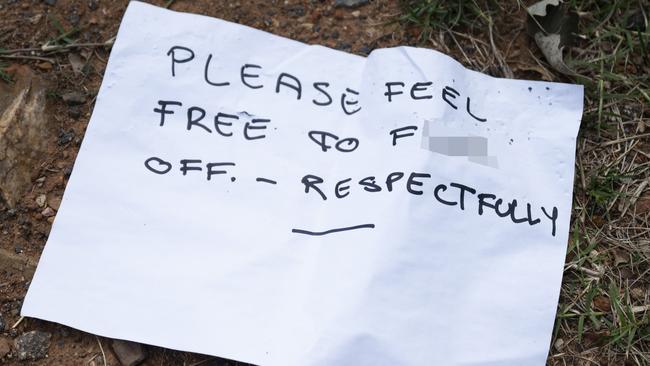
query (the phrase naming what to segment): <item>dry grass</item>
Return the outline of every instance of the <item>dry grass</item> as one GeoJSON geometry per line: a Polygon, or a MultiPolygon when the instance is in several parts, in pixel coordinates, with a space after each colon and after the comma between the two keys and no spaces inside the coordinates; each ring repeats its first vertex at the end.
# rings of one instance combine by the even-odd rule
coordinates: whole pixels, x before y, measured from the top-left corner
{"type": "Polygon", "coordinates": [[[525,34],[525,5],[520,2],[467,0],[446,1],[432,0],[402,0],[401,24],[417,29],[420,44],[453,54],[468,67],[502,77],[531,78],[585,84],[585,108],[577,145],[576,170],[571,238],[568,244],[564,277],[548,365],[650,365],[650,57],[650,34],[648,28],[649,3],[635,0],[613,1],[578,0],[567,1],[580,17],[578,44],[565,54],[566,61],[579,75],[571,79],[553,70],[525,34]]]}

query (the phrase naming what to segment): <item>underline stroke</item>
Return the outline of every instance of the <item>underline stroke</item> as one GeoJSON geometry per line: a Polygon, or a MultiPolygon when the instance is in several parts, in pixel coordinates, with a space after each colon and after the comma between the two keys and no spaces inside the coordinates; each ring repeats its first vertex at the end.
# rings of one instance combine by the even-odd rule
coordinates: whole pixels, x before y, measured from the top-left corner
{"type": "Polygon", "coordinates": [[[321,236],[333,233],[353,230],[367,228],[371,228],[371,229],[375,228],[375,224],[363,224],[359,225],[347,227],[337,228],[319,232],[300,229],[292,229],[292,232],[295,233],[308,235],[315,236],[321,236]]]}

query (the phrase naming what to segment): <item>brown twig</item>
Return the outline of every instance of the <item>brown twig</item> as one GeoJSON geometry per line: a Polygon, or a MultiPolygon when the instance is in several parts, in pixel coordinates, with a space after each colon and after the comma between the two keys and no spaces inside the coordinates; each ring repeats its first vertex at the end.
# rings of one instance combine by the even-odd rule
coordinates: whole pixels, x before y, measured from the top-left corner
{"type": "Polygon", "coordinates": [[[97,341],[102,355],[103,361],[103,365],[106,366],[107,366],[107,363],[105,353],[102,345],[101,342],[97,336],[95,336],[95,337],[97,341]]]}
{"type": "Polygon", "coordinates": [[[0,55],[0,58],[7,59],[23,59],[34,60],[43,61],[51,63],[54,63],[54,60],[50,58],[41,57],[37,56],[17,55],[0,55]]]}
{"type": "Polygon", "coordinates": [[[38,48],[27,48],[7,50],[0,50],[0,57],[9,58],[34,58],[40,56],[28,56],[18,55],[15,57],[9,57],[17,53],[34,52],[41,52],[45,54],[58,51],[80,48],[109,47],[113,45],[116,37],[113,37],[108,40],[104,42],[86,43],[75,43],[63,45],[51,45],[47,43],[38,48]]]}

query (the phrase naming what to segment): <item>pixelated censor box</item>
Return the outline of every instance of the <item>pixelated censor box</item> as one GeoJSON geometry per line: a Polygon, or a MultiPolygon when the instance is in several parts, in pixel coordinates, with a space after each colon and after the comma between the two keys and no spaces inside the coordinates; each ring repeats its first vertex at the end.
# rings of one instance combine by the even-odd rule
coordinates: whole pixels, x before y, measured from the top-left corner
{"type": "Polygon", "coordinates": [[[582,112],[582,88],[574,85],[495,78],[464,69],[458,62],[436,51],[404,47],[376,50],[365,58],[318,46],[311,46],[217,19],[174,12],[131,1],[120,28],[91,119],[58,215],[23,306],[22,315],[53,321],[96,334],[271,366],[408,366],[455,365],[544,366],[559,294],[569,228],[576,136],[582,112]]]}

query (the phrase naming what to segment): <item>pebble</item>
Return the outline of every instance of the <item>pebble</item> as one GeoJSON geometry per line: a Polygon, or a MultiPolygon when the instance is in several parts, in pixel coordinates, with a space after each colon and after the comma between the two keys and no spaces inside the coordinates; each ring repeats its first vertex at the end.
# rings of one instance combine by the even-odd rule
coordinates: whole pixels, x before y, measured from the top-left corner
{"type": "Polygon", "coordinates": [[[82,74],[85,63],[84,59],[82,57],[75,53],[69,53],[68,56],[68,60],[70,63],[75,74],[82,74]]]}
{"type": "Polygon", "coordinates": [[[80,16],[76,13],[74,13],[70,15],[68,19],[71,25],[75,26],[79,24],[80,20],[80,16]]]}
{"type": "Polygon", "coordinates": [[[340,7],[346,7],[351,8],[364,5],[370,2],[368,1],[370,0],[336,0],[335,2],[335,6],[340,7]]]}
{"type": "Polygon", "coordinates": [[[48,200],[48,205],[54,209],[54,210],[58,211],[62,200],[60,197],[54,196],[48,200]]]}
{"type": "Polygon", "coordinates": [[[44,0],[44,1],[47,5],[51,5],[52,6],[56,4],[56,0],[44,0]]]}
{"type": "Polygon", "coordinates": [[[0,314],[0,332],[3,332],[5,329],[6,325],[3,317],[1,313],[0,314]]]}
{"type": "Polygon", "coordinates": [[[38,206],[42,208],[46,206],[45,205],[47,200],[47,198],[45,194],[41,194],[36,198],[36,202],[38,206]]]}
{"type": "Polygon", "coordinates": [[[347,51],[351,49],[351,44],[346,42],[338,42],[336,46],[336,49],[344,51],[347,51]]]}
{"type": "Polygon", "coordinates": [[[0,338],[0,359],[4,358],[6,356],[10,353],[11,349],[10,343],[9,340],[3,337],[4,338],[0,338]]]}
{"type": "Polygon", "coordinates": [[[69,92],[62,94],[62,98],[64,102],[65,102],[69,105],[77,105],[85,103],[86,99],[86,95],[84,93],[76,91],[71,91],[73,92],[69,92]]]}
{"type": "Polygon", "coordinates": [[[25,333],[14,340],[14,348],[16,349],[17,355],[19,360],[38,360],[46,357],[50,344],[51,334],[46,332],[38,331],[31,331],[25,333]]]}
{"type": "Polygon", "coordinates": [[[65,145],[69,143],[74,139],[75,135],[74,130],[71,129],[67,131],[62,130],[59,135],[58,138],[58,145],[61,146],[65,145]]]}
{"type": "Polygon", "coordinates": [[[68,114],[71,118],[76,119],[80,118],[82,114],[81,108],[78,106],[70,106],[70,107],[68,110],[68,114]]]}
{"type": "Polygon", "coordinates": [[[626,28],[629,30],[635,30],[640,32],[644,32],[646,29],[646,24],[644,18],[645,18],[643,12],[639,10],[634,14],[628,16],[627,21],[626,28]]]}
{"type": "Polygon", "coordinates": [[[98,1],[96,0],[89,0],[88,3],[88,8],[92,11],[96,10],[98,7],[98,1]]]}
{"type": "Polygon", "coordinates": [[[303,6],[299,5],[295,5],[287,9],[288,14],[293,17],[300,17],[305,15],[305,9],[303,6]]]}
{"type": "Polygon", "coordinates": [[[113,350],[120,362],[124,366],[134,366],[140,364],[146,357],[145,351],[141,344],[138,343],[120,340],[113,340],[112,345],[113,350]]]}
{"type": "Polygon", "coordinates": [[[15,244],[14,250],[16,254],[20,254],[23,253],[23,249],[22,245],[18,244],[16,246],[15,244]]]}
{"type": "Polygon", "coordinates": [[[55,211],[51,208],[50,207],[46,207],[41,213],[42,215],[46,217],[50,217],[55,215],[55,211]]]}

